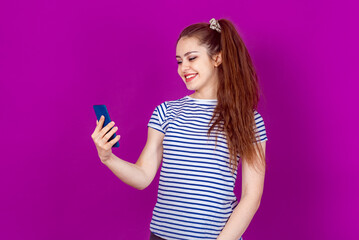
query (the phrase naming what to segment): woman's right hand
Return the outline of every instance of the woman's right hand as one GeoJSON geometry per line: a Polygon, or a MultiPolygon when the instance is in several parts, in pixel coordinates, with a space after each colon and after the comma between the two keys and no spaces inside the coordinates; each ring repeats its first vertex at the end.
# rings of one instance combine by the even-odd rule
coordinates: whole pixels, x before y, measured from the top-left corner
{"type": "Polygon", "coordinates": [[[110,158],[112,154],[112,146],[120,139],[120,135],[117,135],[115,138],[108,142],[108,140],[118,129],[118,127],[113,127],[115,123],[113,121],[108,124],[104,127],[103,126],[104,120],[104,116],[101,116],[100,120],[96,121],[97,125],[94,131],[91,136],[96,146],[98,153],[99,157],[103,163],[110,159],[110,158]]]}

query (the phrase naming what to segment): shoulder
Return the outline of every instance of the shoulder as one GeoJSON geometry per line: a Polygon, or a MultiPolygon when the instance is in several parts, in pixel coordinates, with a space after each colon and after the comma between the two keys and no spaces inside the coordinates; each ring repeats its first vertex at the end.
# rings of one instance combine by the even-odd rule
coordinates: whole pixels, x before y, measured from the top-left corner
{"type": "Polygon", "coordinates": [[[181,106],[186,103],[188,99],[187,99],[186,95],[185,97],[179,98],[180,99],[168,100],[163,102],[158,106],[162,106],[160,107],[168,109],[171,108],[176,108],[180,106],[181,106]]]}
{"type": "Polygon", "coordinates": [[[263,122],[263,118],[261,114],[256,110],[254,110],[254,117],[256,124],[263,122]]]}
{"type": "Polygon", "coordinates": [[[162,118],[163,117],[165,116],[174,109],[175,110],[182,107],[185,103],[187,99],[186,97],[181,97],[183,98],[177,99],[164,101],[157,105],[156,106],[154,112],[160,114],[162,118]]]}
{"type": "Polygon", "coordinates": [[[167,103],[169,105],[181,104],[187,101],[188,100],[187,96],[184,96],[184,97],[172,100],[165,101],[165,103],[167,103]]]}
{"type": "Polygon", "coordinates": [[[260,141],[268,140],[266,130],[265,124],[262,116],[258,111],[254,110],[254,116],[255,122],[256,134],[260,139],[260,141]]]}

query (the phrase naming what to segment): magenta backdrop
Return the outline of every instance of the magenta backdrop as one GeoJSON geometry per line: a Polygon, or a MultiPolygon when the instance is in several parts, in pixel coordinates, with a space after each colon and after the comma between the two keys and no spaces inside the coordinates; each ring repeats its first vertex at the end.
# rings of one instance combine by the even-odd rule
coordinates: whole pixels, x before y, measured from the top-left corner
{"type": "MultiPolygon", "coordinates": [[[[159,173],[147,189],[139,191],[121,182],[108,168],[101,164],[91,138],[96,122],[92,104],[106,104],[121,136],[120,148],[113,151],[116,155],[132,163],[136,162],[146,142],[148,121],[155,107],[163,101],[177,99],[189,94],[177,72],[175,56],[175,43],[181,30],[189,24],[202,21],[207,22],[212,18],[228,18],[235,23],[247,46],[257,69],[263,93],[259,108],[265,122],[268,136],[267,149],[268,168],[261,206],[244,235],[244,239],[358,239],[358,160],[357,154],[358,140],[358,58],[358,6],[352,1],[289,1],[285,0],[219,1],[164,1],[155,3],[151,1],[21,1],[1,1],[0,11],[1,146],[2,160],[0,171],[1,188],[0,213],[0,239],[126,239],[142,240],[149,238],[149,225],[156,198],[159,173]]],[[[240,176],[237,182],[236,195],[240,197],[240,176]]]]}

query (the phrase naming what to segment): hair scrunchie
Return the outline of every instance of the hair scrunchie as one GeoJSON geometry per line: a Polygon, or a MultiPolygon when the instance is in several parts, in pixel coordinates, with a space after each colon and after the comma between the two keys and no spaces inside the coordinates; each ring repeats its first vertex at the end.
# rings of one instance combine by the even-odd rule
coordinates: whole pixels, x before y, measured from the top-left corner
{"type": "Polygon", "coordinates": [[[221,28],[218,22],[215,18],[213,18],[208,22],[210,22],[210,26],[209,27],[214,30],[215,30],[220,33],[221,32],[221,28]]]}

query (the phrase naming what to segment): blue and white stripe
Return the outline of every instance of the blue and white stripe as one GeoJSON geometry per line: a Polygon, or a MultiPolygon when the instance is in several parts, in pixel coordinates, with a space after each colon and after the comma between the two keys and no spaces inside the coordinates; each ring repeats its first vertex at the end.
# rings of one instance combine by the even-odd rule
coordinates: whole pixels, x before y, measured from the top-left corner
{"type": "MultiPolygon", "coordinates": [[[[163,160],[160,177],[157,200],[150,225],[150,230],[156,235],[168,240],[177,239],[216,239],[231,214],[238,203],[237,199],[233,191],[237,174],[236,170],[233,176],[229,167],[229,153],[225,133],[219,133],[216,147],[214,132],[207,136],[208,126],[217,102],[215,99],[197,99],[186,96],[177,100],[164,102],[156,107],[147,125],[165,134],[163,142],[163,160]]],[[[255,110],[256,134],[258,142],[267,140],[266,132],[263,120],[260,114],[255,110]]]]}

